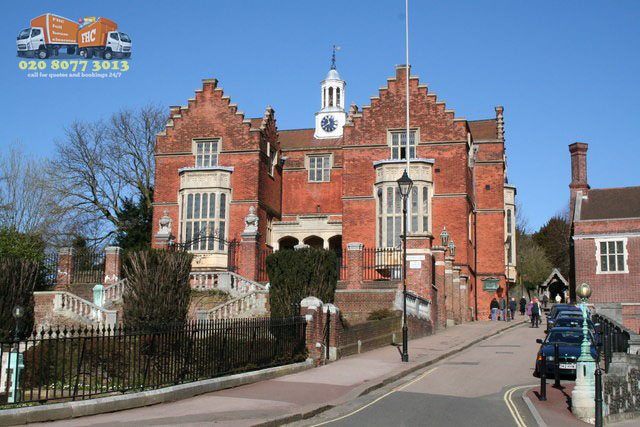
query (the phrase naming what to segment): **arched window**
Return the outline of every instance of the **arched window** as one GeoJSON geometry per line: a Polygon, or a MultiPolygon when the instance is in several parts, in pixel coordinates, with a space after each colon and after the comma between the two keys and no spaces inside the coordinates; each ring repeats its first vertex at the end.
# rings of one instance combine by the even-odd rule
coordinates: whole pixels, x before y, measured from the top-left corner
{"type": "Polygon", "coordinates": [[[337,88],[336,91],[336,106],[340,107],[341,105],[341,93],[340,88],[337,88]]]}
{"type": "Polygon", "coordinates": [[[511,233],[512,231],[512,212],[511,210],[507,210],[507,233],[511,233]]]}
{"type": "Polygon", "coordinates": [[[329,105],[330,107],[333,106],[333,88],[331,87],[329,87],[329,105]]]}

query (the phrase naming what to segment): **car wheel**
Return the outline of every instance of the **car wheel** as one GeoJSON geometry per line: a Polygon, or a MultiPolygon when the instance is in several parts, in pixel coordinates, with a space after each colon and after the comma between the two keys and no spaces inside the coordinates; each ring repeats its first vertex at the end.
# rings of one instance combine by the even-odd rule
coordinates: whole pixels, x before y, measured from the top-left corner
{"type": "Polygon", "coordinates": [[[39,49],[38,52],[38,58],[42,59],[46,59],[48,57],[48,53],[46,49],[39,49]]]}
{"type": "Polygon", "coordinates": [[[113,56],[112,52],[110,49],[105,51],[104,52],[103,56],[105,60],[111,60],[113,56]]]}

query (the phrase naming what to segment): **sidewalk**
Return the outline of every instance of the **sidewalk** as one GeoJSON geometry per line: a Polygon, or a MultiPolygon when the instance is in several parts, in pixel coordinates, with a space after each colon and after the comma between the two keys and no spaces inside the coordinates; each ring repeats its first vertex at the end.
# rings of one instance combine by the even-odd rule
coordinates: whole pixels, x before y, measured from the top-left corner
{"type": "Polygon", "coordinates": [[[412,372],[441,360],[502,331],[523,324],[522,319],[511,322],[491,321],[474,322],[450,327],[434,335],[409,341],[409,363],[402,363],[397,347],[388,346],[336,361],[324,366],[270,380],[202,395],[179,401],[118,412],[78,418],[57,422],[68,426],[129,424],[142,425],[196,424],[218,422],[235,426],[266,425],[277,425],[302,419],[344,403],[392,382],[412,372]]]}

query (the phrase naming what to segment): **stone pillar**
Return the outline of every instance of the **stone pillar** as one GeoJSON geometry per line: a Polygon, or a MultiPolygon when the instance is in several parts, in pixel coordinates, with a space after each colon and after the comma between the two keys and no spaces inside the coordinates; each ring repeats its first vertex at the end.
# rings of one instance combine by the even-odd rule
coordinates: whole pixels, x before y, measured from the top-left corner
{"type": "Polygon", "coordinates": [[[452,271],[453,269],[452,289],[453,287],[453,312],[454,320],[456,324],[462,324],[462,300],[460,288],[460,276],[461,266],[453,266],[452,271]]]}
{"type": "Polygon", "coordinates": [[[241,234],[242,238],[239,246],[238,267],[238,274],[250,280],[257,281],[258,279],[258,254],[259,234],[256,230],[255,232],[244,232],[241,234]]]}
{"type": "Polygon", "coordinates": [[[172,221],[170,217],[168,208],[163,209],[163,216],[159,220],[159,230],[155,236],[156,242],[156,247],[163,249],[168,249],[173,239],[172,230],[172,221]]]}
{"type": "Polygon", "coordinates": [[[58,255],[58,264],[57,279],[55,289],[57,291],[70,291],[70,286],[73,282],[74,272],[74,267],[75,249],[70,247],[60,248],[58,255]]]}
{"type": "Polygon", "coordinates": [[[300,315],[305,317],[306,323],[306,346],[309,357],[313,359],[316,364],[322,357],[322,350],[323,314],[322,309],[323,305],[322,301],[315,297],[310,296],[303,299],[300,304],[300,315]]]}
{"type": "Polygon", "coordinates": [[[361,289],[363,282],[363,244],[358,242],[352,242],[347,244],[347,289],[361,289]]]}
{"type": "Polygon", "coordinates": [[[446,311],[446,317],[447,325],[451,326],[455,324],[453,312],[453,304],[454,300],[453,287],[453,262],[454,258],[450,256],[446,256],[444,260],[445,268],[444,272],[445,274],[445,289],[446,295],[445,299],[446,311]]]}
{"type": "Polygon", "coordinates": [[[461,274],[460,277],[460,292],[462,312],[462,321],[465,322],[472,320],[469,308],[468,301],[468,282],[469,276],[461,274]]]}
{"type": "Polygon", "coordinates": [[[105,249],[105,274],[103,282],[104,286],[116,283],[120,280],[121,262],[121,258],[122,248],[115,246],[110,246],[105,249]]]}
{"type": "MultiPolygon", "coordinates": [[[[425,234],[420,235],[416,234],[407,236],[407,290],[425,299],[433,301],[432,282],[431,235],[425,234]]],[[[431,319],[435,323],[436,319],[431,319]]]]}
{"type": "Polygon", "coordinates": [[[446,300],[445,277],[445,263],[444,259],[445,249],[443,246],[434,246],[431,250],[434,261],[434,266],[435,270],[433,276],[435,281],[435,285],[437,289],[437,311],[437,317],[438,321],[437,324],[439,328],[444,328],[447,326],[446,317],[446,300]]]}

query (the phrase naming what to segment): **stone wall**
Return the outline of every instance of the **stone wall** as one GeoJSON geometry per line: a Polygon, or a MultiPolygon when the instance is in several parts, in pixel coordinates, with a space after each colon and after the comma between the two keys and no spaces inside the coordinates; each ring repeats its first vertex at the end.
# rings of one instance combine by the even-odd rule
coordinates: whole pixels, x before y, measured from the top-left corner
{"type": "Polygon", "coordinates": [[[640,417],[640,356],[623,353],[613,353],[611,362],[609,366],[609,373],[602,375],[603,387],[604,414],[606,423],[615,422],[619,420],[640,417]]]}

